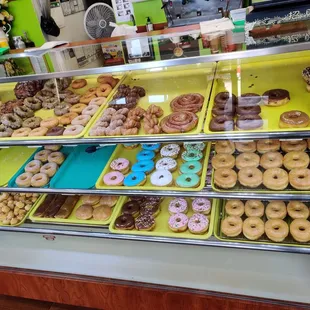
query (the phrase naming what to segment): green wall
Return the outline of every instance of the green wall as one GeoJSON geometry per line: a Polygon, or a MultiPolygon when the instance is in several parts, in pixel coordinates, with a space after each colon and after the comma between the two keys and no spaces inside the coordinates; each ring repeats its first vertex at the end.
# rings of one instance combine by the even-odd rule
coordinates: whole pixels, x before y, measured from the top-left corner
{"type": "Polygon", "coordinates": [[[137,26],[138,25],[145,25],[147,20],[147,17],[150,17],[151,21],[154,24],[167,22],[166,17],[163,9],[161,9],[162,4],[162,0],[147,0],[149,1],[139,2],[133,3],[134,12],[137,26]]]}

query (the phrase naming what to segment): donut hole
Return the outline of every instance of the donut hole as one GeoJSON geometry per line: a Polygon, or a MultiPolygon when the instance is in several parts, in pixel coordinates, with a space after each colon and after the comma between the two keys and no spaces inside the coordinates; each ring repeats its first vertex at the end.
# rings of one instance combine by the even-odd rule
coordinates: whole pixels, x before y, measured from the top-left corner
{"type": "Polygon", "coordinates": [[[306,228],[302,226],[298,228],[299,230],[303,232],[304,230],[305,232],[306,228]]]}
{"type": "Polygon", "coordinates": [[[191,182],[192,179],[188,177],[184,180],[187,182],[191,182]]]}
{"type": "Polygon", "coordinates": [[[117,177],[116,176],[112,176],[111,179],[112,181],[113,179],[113,181],[117,179],[117,177]]]}
{"type": "Polygon", "coordinates": [[[235,223],[230,222],[229,224],[231,227],[235,227],[235,223]]]}
{"type": "MultiPolygon", "coordinates": [[[[190,169],[194,169],[196,167],[194,165],[190,165],[189,168],[190,169]]],[[[223,163],[225,160],[222,160],[223,163]]]]}
{"type": "Polygon", "coordinates": [[[256,226],[255,224],[251,224],[250,226],[253,230],[254,228],[255,230],[256,226]]]}
{"type": "Polygon", "coordinates": [[[181,218],[177,218],[176,221],[177,222],[181,222],[181,218]]]}
{"type": "Polygon", "coordinates": [[[299,175],[298,178],[300,179],[304,179],[306,177],[303,175],[299,175]]]}
{"type": "Polygon", "coordinates": [[[28,178],[26,176],[22,176],[20,177],[22,181],[26,180],[28,178]]]}
{"type": "Polygon", "coordinates": [[[248,173],[248,178],[252,178],[253,176],[253,174],[251,172],[249,175],[248,173]]]}
{"type": "Polygon", "coordinates": [[[203,206],[205,204],[201,202],[197,204],[199,205],[197,206],[203,206]]]}
{"type": "Polygon", "coordinates": [[[277,177],[279,176],[275,175],[274,174],[273,179],[277,180],[279,178],[277,177]]]}
{"type": "Polygon", "coordinates": [[[274,226],[273,229],[277,231],[281,228],[278,226],[274,226]]]}

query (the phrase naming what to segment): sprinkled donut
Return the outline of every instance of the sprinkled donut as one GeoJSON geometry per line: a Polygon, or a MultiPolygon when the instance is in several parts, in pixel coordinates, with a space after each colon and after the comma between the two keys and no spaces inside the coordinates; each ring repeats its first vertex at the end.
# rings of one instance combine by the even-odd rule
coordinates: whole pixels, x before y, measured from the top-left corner
{"type": "Polygon", "coordinates": [[[23,121],[22,126],[28,128],[33,129],[39,127],[40,127],[40,122],[41,124],[42,119],[39,117],[34,116],[34,117],[29,118],[23,121]]]}
{"type": "Polygon", "coordinates": [[[205,215],[198,213],[196,213],[189,219],[188,224],[188,228],[191,233],[196,234],[201,234],[205,233],[208,229],[209,225],[209,221],[207,217],[205,215]]]}
{"type": "Polygon", "coordinates": [[[168,210],[171,215],[179,213],[186,213],[188,212],[188,208],[187,201],[183,198],[177,198],[172,200],[171,200],[168,207],[168,210]]]}
{"type": "Polygon", "coordinates": [[[197,150],[191,150],[183,152],[181,156],[183,161],[185,162],[196,161],[200,161],[203,157],[203,153],[201,151],[197,150]]]}
{"type": "Polygon", "coordinates": [[[28,107],[24,105],[25,106],[20,106],[14,107],[13,111],[15,111],[13,112],[19,116],[19,117],[24,118],[28,118],[34,116],[34,114],[33,110],[28,107]]]}
{"type": "Polygon", "coordinates": [[[177,163],[176,160],[170,157],[165,157],[163,158],[162,158],[156,162],[156,170],[169,170],[171,172],[175,171],[177,167],[177,163]]]}
{"type": "Polygon", "coordinates": [[[160,150],[161,157],[168,157],[177,158],[178,155],[180,151],[180,146],[177,144],[169,144],[165,146],[160,150]]]}
{"type": "Polygon", "coordinates": [[[115,171],[119,171],[123,173],[124,174],[128,173],[130,169],[130,163],[128,159],[124,158],[118,158],[114,160],[113,160],[110,165],[110,168],[115,171]]]}
{"type": "Polygon", "coordinates": [[[207,215],[210,213],[211,209],[211,205],[210,201],[206,198],[195,198],[192,203],[192,208],[195,213],[201,213],[207,215]]]}
{"type": "Polygon", "coordinates": [[[168,221],[169,228],[173,231],[176,232],[182,232],[187,230],[188,221],[188,217],[185,214],[181,213],[171,215],[168,221]]]}

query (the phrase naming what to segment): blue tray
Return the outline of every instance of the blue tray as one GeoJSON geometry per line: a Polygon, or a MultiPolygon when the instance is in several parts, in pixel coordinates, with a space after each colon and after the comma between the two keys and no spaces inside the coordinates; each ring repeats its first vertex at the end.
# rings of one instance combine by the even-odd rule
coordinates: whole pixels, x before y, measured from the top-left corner
{"type": "MultiPolygon", "coordinates": [[[[37,150],[25,163],[15,174],[10,180],[8,184],[9,187],[18,188],[19,188],[15,182],[15,181],[20,174],[24,173],[24,169],[27,164],[31,161],[34,160],[35,154],[44,149],[45,148],[41,147],[37,149],[37,150]]],[[[73,153],[74,149],[74,147],[63,147],[59,150],[65,155],[66,158],[64,162],[60,167],[54,176],[50,180],[50,182],[43,188],[49,188],[52,180],[54,178],[60,173],[61,173],[62,168],[66,162],[66,161],[70,159],[70,157],[73,153]]]]}
{"type": "Polygon", "coordinates": [[[68,159],[64,163],[60,168],[58,172],[51,181],[50,187],[60,189],[66,188],[85,189],[93,188],[101,172],[106,165],[115,149],[116,145],[101,147],[99,147],[95,152],[91,153],[86,152],[86,149],[98,147],[99,146],[82,145],[74,148],[74,151],[68,159]]]}

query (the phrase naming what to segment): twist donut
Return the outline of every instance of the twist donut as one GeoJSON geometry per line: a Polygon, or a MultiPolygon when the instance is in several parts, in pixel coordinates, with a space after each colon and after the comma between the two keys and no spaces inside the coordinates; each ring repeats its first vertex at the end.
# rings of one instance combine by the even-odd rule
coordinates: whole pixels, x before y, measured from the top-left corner
{"type": "Polygon", "coordinates": [[[165,117],[161,120],[160,125],[162,129],[165,133],[182,133],[187,132],[193,129],[197,126],[198,120],[198,118],[195,113],[183,111],[181,112],[175,112],[165,117]]]}
{"type": "Polygon", "coordinates": [[[192,94],[187,94],[181,95],[177,97],[171,101],[170,106],[173,112],[177,112],[184,111],[196,113],[200,111],[203,105],[204,99],[204,97],[198,93],[190,93],[192,94]]]}

